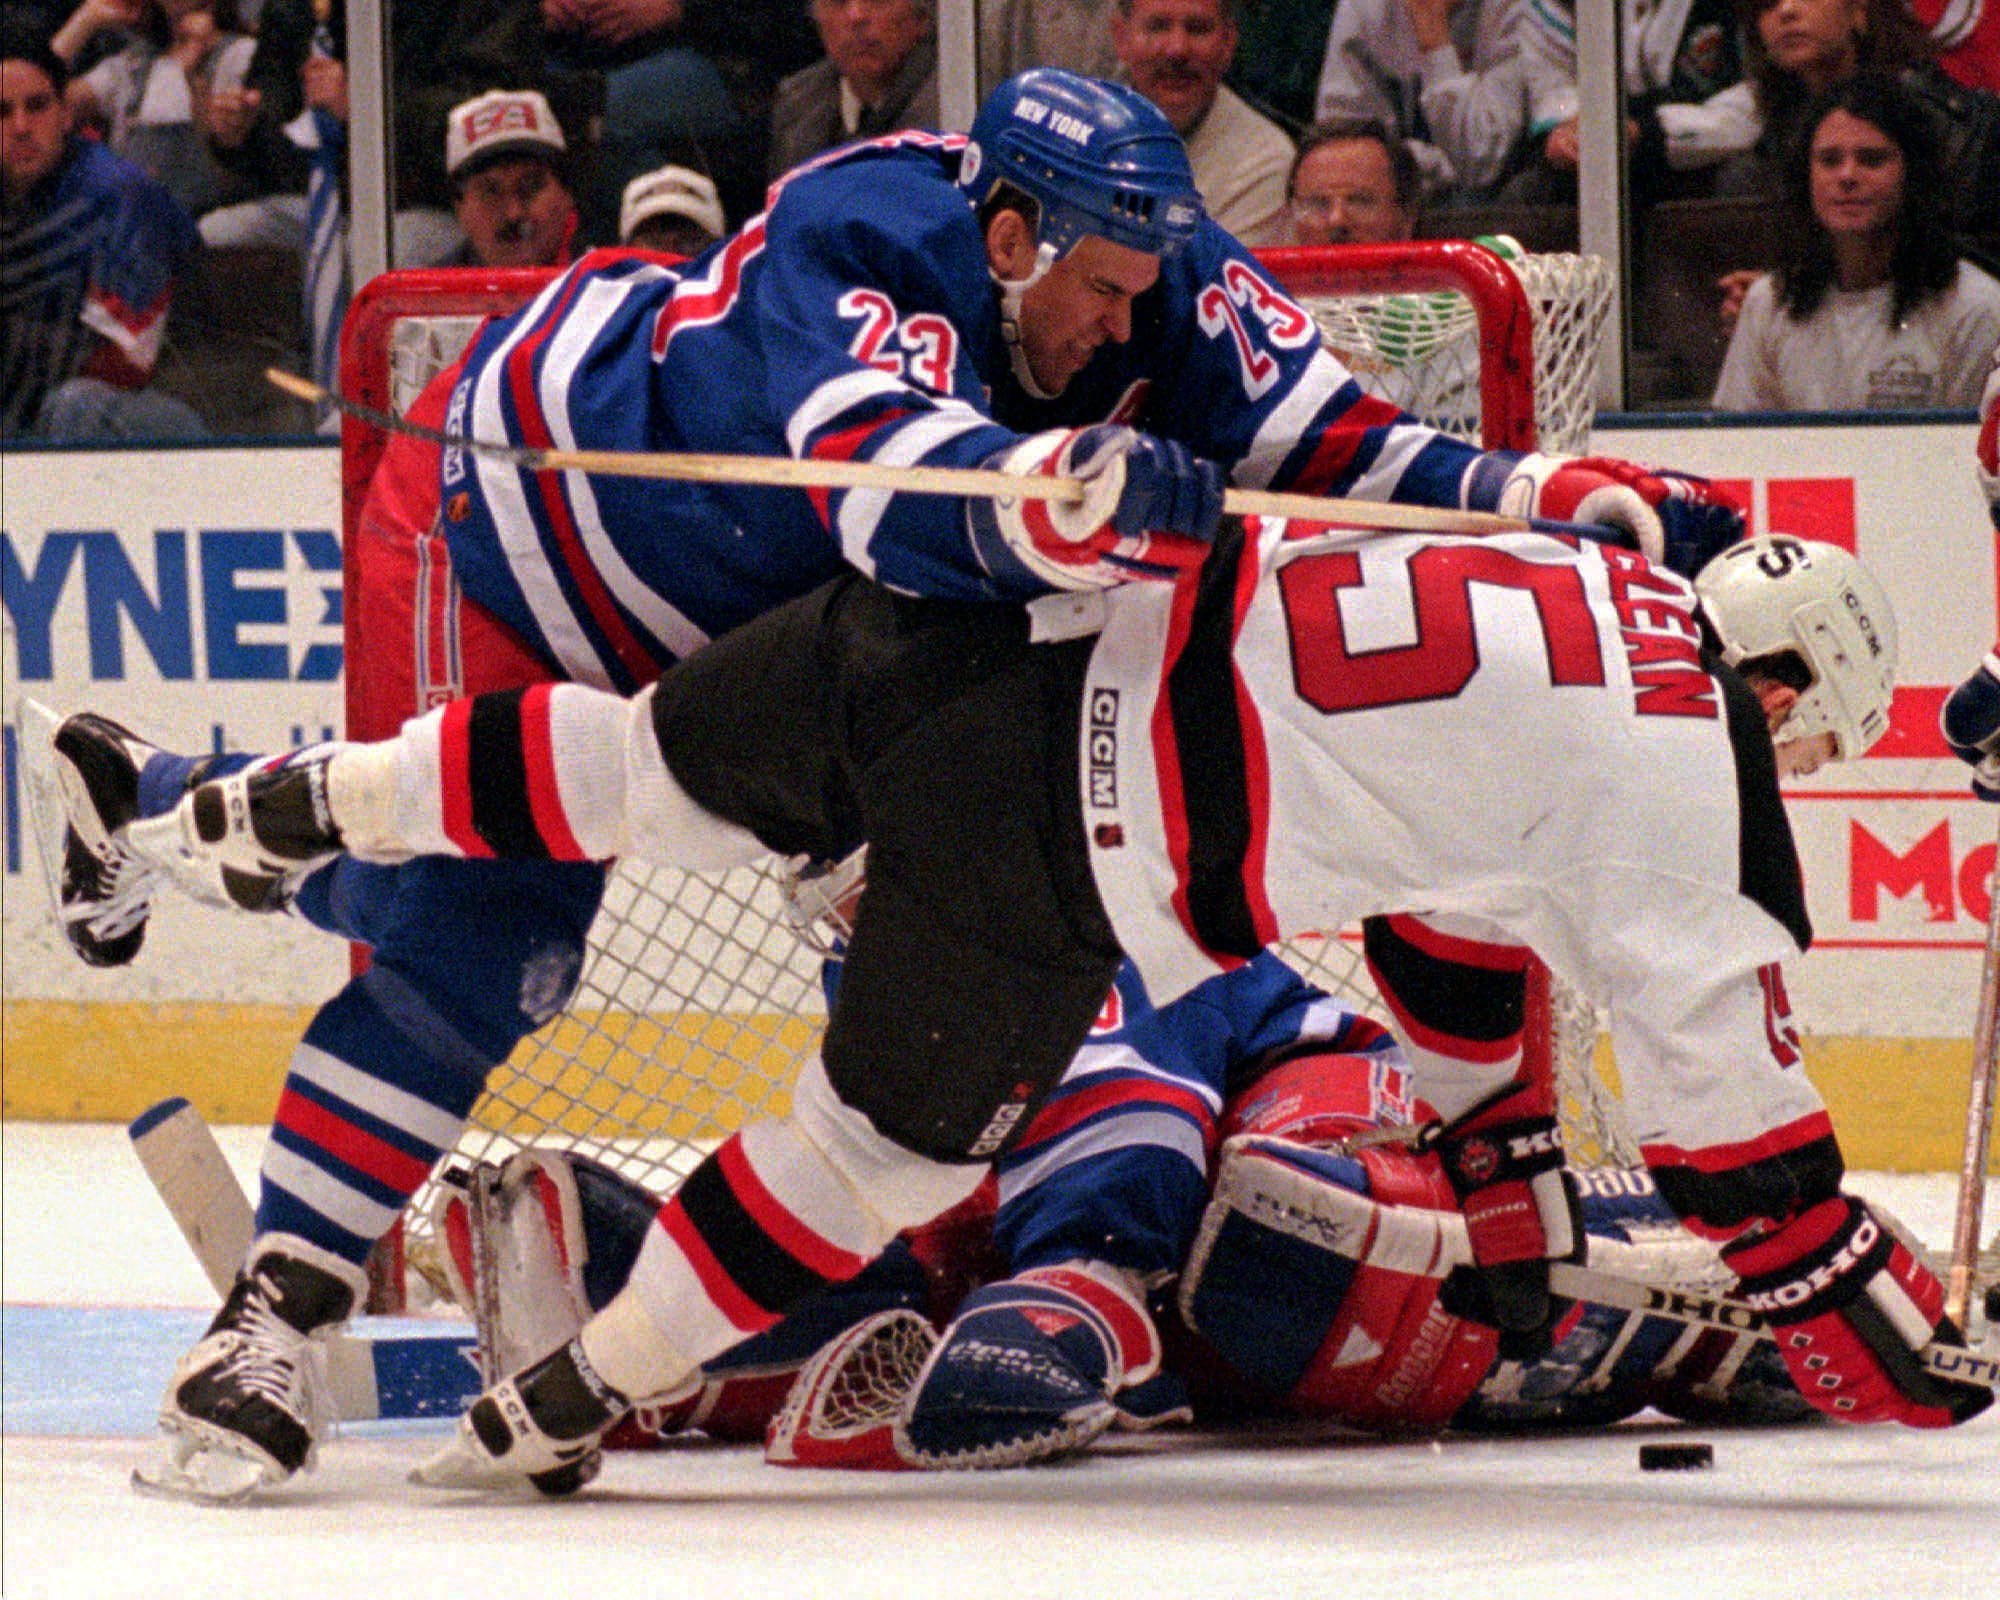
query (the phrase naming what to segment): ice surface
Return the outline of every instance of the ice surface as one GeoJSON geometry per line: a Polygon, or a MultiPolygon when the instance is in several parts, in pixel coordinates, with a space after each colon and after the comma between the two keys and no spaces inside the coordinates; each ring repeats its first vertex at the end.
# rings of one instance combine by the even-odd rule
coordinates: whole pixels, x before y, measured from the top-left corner
{"type": "MultiPolygon", "coordinates": [[[[1402,1444],[1328,1440],[1311,1430],[1114,1440],[1065,1468],[981,1475],[858,1475],[776,1470],[749,1448],[704,1445],[613,1458],[599,1482],[574,1502],[475,1499],[415,1491],[403,1478],[436,1437],[424,1424],[350,1434],[331,1442],[318,1470],[254,1509],[203,1509],[140,1499],[127,1488],[165,1372],[191,1324],[184,1315],[134,1316],[129,1308],[206,1308],[214,1298],[130,1156],[121,1128],[0,1127],[4,1212],[0,1281],[8,1305],[106,1307],[97,1339],[7,1341],[5,1439],[0,1448],[0,1593],[65,1600],[222,1596],[232,1600],[415,1600],[431,1596],[603,1596],[606,1600],[925,1596],[927,1600],[1251,1596],[1282,1600],[1443,1600],[1584,1595],[1682,1600],[1992,1600],[2000,1591],[2000,1417],[1946,1433],[1827,1428],[1733,1433],[1644,1422],[1588,1436],[1402,1444]],[[102,1437],[17,1433],[38,1409],[22,1400],[60,1386],[104,1419],[102,1437]],[[1716,1467],[1701,1473],[1641,1474],[1635,1457],[1641,1441],[1700,1437],[1716,1444],[1716,1467]],[[104,1355],[150,1327],[154,1346],[106,1373],[104,1355]]],[[[1949,1179],[1858,1178],[1933,1243],[1949,1234],[1949,1179]]],[[[260,1133],[222,1130],[232,1161],[252,1177],[260,1133]]]]}

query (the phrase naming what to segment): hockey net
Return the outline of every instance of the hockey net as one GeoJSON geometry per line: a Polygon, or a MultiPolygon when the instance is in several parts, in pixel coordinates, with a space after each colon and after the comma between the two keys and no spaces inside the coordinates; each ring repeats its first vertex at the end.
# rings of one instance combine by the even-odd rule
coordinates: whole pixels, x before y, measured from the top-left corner
{"type": "MultiPolygon", "coordinates": [[[[789,1084],[816,1046],[824,1021],[819,957],[786,918],[778,865],[713,878],[623,861],[612,874],[573,1004],[494,1073],[453,1160],[495,1160],[530,1144],[559,1144],[604,1162],[661,1194],[669,1193],[717,1141],[761,1113],[783,1111],[789,1084]]],[[[1609,269],[1593,257],[1534,255],[1510,263],[1462,241],[1268,252],[1266,265],[1314,314],[1328,346],[1368,389],[1447,431],[1497,447],[1580,451],[1589,440],[1596,353],[1611,302],[1609,269]]],[[[386,274],[363,289],[346,318],[343,382],[351,399],[400,413],[461,350],[484,318],[516,307],[546,282],[546,273],[429,271],[386,274]]],[[[1573,1160],[1634,1160],[1591,1010],[1551,985],[1538,966],[1530,983],[1529,1048],[1553,1057],[1573,1160]]],[[[1358,1010],[1385,1016],[1350,929],[1292,943],[1282,952],[1304,975],[1358,1010]]],[[[342,475],[349,535],[385,439],[379,431],[349,417],[343,436],[342,475]]],[[[352,737],[381,737],[420,707],[358,703],[351,672],[347,723],[352,737]]],[[[408,1258],[421,1270],[428,1256],[429,1187],[406,1213],[408,1258]]],[[[377,1309],[398,1305],[402,1274],[377,1273],[377,1309]]],[[[350,651],[367,626],[352,589],[346,614],[350,651]]]]}

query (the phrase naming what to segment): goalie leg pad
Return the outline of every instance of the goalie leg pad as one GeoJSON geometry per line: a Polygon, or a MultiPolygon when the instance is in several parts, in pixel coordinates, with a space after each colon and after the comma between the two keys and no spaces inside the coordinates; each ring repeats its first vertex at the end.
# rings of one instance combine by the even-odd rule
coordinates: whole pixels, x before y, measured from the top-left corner
{"type": "Polygon", "coordinates": [[[1437,1303],[1440,1282],[1453,1267],[1470,1259],[1464,1227],[1433,1164],[1405,1151],[1383,1146],[1352,1157],[1252,1134],[1224,1147],[1215,1192],[1182,1282],[1180,1302],[1184,1319],[1234,1370],[1289,1407],[1362,1427],[1400,1431],[1443,1427],[1493,1364],[1498,1340],[1493,1330],[1451,1316],[1437,1303]]]}
{"type": "Polygon", "coordinates": [[[1118,1419],[1110,1398],[1121,1387],[1146,1381],[1159,1369],[1159,1337],[1136,1289],[1115,1270],[1095,1263],[1076,1262],[1029,1271],[973,1291],[924,1368],[904,1419],[902,1439],[907,1456],[924,1466],[984,1468],[1011,1466],[1049,1459],[1084,1447],[1118,1419]]]}

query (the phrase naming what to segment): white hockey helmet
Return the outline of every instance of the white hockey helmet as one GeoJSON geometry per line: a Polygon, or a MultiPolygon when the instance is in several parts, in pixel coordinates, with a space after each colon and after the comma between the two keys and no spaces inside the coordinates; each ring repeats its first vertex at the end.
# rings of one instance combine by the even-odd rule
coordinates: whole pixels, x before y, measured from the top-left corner
{"type": "Polygon", "coordinates": [[[1812,679],[1774,736],[1780,745],[1830,731],[1836,737],[1836,759],[1857,759],[1888,731],[1898,654],[1896,621],[1885,590],[1852,554],[1836,545],[1771,533],[1739,542],[1710,561],[1694,580],[1701,607],[1721,642],[1723,660],[1731,666],[1785,650],[1799,656],[1812,679]]]}

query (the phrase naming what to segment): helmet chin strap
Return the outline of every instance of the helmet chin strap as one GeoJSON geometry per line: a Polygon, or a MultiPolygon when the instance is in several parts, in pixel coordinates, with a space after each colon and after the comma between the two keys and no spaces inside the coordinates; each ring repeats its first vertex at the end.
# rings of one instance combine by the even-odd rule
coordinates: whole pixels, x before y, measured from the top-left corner
{"type": "Polygon", "coordinates": [[[1007,279],[989,267],[989,273],[1000,294],[1000,328],[1015,379],[1031,397],[1044,400],[1055,398],[1053,394],[1043,390],[1034,378],[1021,342],[1020,321],[1022,302],[1025,295],[1051,268],[1057,258],[1055,248],[1047,242],[1039,242],[1031,270],[1023,278],[1007,279]]]}

